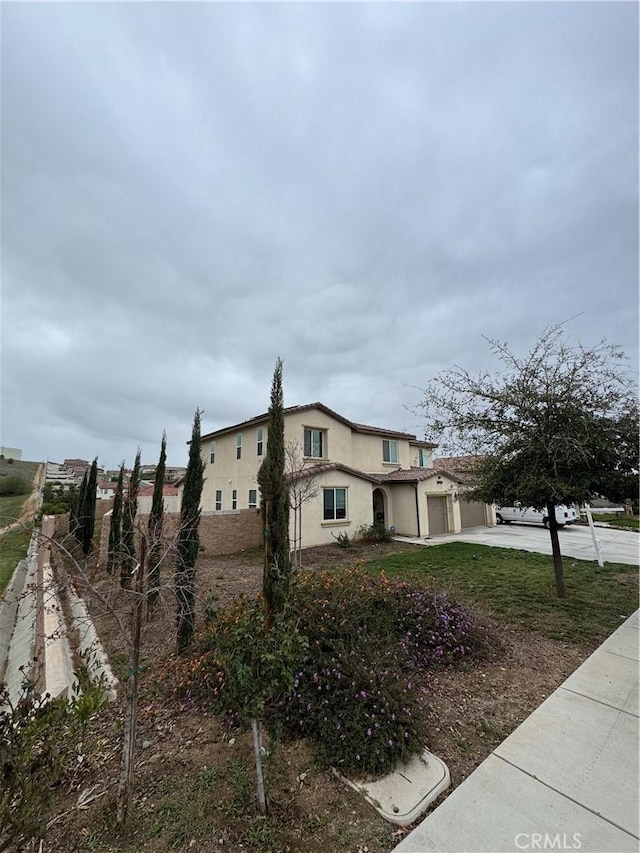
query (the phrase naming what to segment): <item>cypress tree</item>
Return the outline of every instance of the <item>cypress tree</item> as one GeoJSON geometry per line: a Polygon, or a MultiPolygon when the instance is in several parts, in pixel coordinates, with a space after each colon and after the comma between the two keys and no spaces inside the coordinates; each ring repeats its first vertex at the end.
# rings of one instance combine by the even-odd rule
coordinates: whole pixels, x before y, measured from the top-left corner
{"type": "Polygon", "coordinates": [[[121,556],[122,532],[123,483],[124,481],[124,461],[120,466],[111,518],[111,525],[109,535],[109,540],[107,562],[107,571],[112,574],[117,571],[120,566],[121,556]]]}
{"type": "Polygon", "coordinates": [[[73,532],[77,541],[82,544],[84,540],[84,516],[87,487],[87,471],[85,470],[74,508],[74,525],[73,532]]]}
{"type": "Polygon", "coordinates": [[[258,482],[260,489],[265,541],[265,556],[263,578],[263,590],[266,612],[266,627],[270,628],[276,615],[282,611],[288,599],[291,571],[289,533],[289,495],[285,475],[284,413],[282,380],[283,362],[278,357],[272,380],[266,456],[258,472],[258,482]]]}
{"type": "Polygon", "coordinates": [[[82,534],[82,547],[84,555],[88,555],[92,547],[94,529],[95,527],[95,511],[97,495],[97,465],[98,461],[96,456],[92,463],[88,478],[85,496],[84,517],[85,519],[82,534]]]}
{"type": "Polygon", "coordinates": [[[134,466],[128,488],[126,497],[123,504],[122,527],[122,550],[121,573],[121,586],[129,589],[131,582],[131,577],[136,564],[136,554],[134,528],[137,511],[138,494],[140,482],[140,450],[137,450],[134,466]]]}
{"type": "Polygon", "coordinates": [[[180,524],[177,540],[177,551],[175,581],[177,604],[177,645],[179,650],[186,648],[192,640],[195,624],[195,569],[199,548],[199,538],[198,529],[200,517],[200,502],[203,484],[204,464],[201,455],[201,412],[197,409],[194,418],[187,470],[185,476],[181,510],[180,524]]]}
{"type": "Polygon", "coordinates": [[[163,514],[164,510],[163,497],[163,491],[166,463],[166,433],[163,431],[159,461],[157,466],[151,510],[148,522],[149,547],[148,603],[147,608],[147,619],[151,620],[159,592],[161,579],[160,572],[160,565],[162,553],[161,541],[163,528],[163,514]]]}

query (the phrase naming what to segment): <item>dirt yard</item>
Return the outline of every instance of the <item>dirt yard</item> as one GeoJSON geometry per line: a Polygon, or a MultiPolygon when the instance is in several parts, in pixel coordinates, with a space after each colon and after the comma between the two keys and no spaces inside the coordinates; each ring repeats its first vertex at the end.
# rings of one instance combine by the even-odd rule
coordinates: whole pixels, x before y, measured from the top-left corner
{"type": "MultiPolygon", "coordinates": [[[[381,853],[391,850],[408,831],[386,824],[375,811],[327,771],[316,767],[311,748],[305,742],[271,743],[265,774],[271,814],[265,820],[256,816],[251,740],[248,731],[231,729],[217,718],[178,704],[162,679],[172,659],[175,630],[174,608],[168,604],[144,630],[143,672],[141,676],[134,807],[127,838],[118,838],[114,831],[113,809],[119,765],[123,710],[121,699],[103,711],[92,723],[84,743],[78,744],[77,766],[56,795],[56,808],[41,852],[71,853],[77,851],[125,851],[129,853],[164,853],[171,850],[303,853],[342,851],[381,853]],[[74,808],[80,794],[89,789],[97,798],[85,809],[74,808]]],[[[430,727],[429,748],[447,762],[453,783],[445,797],[584,659],[588,650],[512,629],[500,629],[501,646],[492,661],[483,665],[424,673],[416,689],[420,691],[430,727]]],[[[261,553],[253,552],[201,562],[198,569],[200,611],[207,607],[222,608],[240,594],[257,592],[261,581],[261,553]]],[[[325,568],[379,557],[393,551],[406,550],[406,545],[392,543],[344,550],[336,545],[304,551],[304,568],[325,568]]],[[[119,678],[126,677],[126,659],[111,620],[97,620],[119,678]]]]}

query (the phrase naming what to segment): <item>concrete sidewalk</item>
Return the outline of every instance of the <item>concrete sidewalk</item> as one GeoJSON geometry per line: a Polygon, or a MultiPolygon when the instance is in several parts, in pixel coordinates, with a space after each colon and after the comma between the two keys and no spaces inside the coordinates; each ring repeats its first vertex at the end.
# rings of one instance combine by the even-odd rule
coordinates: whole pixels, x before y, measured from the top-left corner
{"type": "Polygon", "coordinates": [[[617,853],[640,850],[638,798],[639,786],[638,730],[639,625],[637,612],[622,625],[436,809],[394,849],[400,853],[469,853],[513,851],[576,850],[592,853],[617,853]]]}

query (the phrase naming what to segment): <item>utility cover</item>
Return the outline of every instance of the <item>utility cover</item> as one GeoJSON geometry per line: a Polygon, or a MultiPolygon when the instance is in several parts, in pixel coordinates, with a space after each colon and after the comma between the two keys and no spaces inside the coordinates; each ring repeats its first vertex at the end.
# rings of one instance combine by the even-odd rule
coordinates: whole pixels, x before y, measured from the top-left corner
{"type": "Polygon", "coordinates": [[[392,773],[376,781],[366,782],[352,780],[333,769],[334,774],[367,800],[385,820],[401,826],[406,826],[412,823],[424,813],[428,807],[450,784],[450,775],[446,764],[426,748],[421,755],[416,755],[407,763],[398,765],[392,773]]]}

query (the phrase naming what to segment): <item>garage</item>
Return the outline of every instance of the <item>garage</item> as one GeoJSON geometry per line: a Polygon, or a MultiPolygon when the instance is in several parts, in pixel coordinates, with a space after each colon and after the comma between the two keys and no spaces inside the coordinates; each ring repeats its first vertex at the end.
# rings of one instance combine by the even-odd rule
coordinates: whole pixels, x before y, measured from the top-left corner
{"type": "Polygon", "coordinates": [[[462,529],[480,526],[487,526],[485,514],[485,505],[480,502],[473,502],[460,500],[460,507],[461,525],[462,529]]]}
{"type": "Polygon", "coordinates": [[[429,532],[429,536],[443,534],[448,532],[446,505],[446,497],[442,496],[435,496],[429,495],[427,498],[427,505],[429,532]]]}

